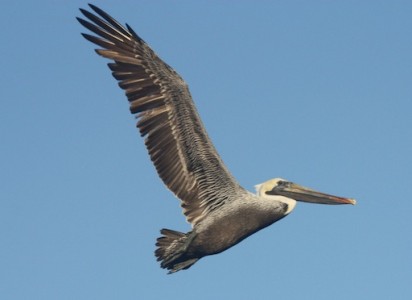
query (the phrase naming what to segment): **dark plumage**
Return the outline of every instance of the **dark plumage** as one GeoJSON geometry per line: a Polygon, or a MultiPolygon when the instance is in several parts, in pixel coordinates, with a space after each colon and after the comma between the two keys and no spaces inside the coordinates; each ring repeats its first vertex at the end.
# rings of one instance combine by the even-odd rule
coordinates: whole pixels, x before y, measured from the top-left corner
{"type": "MultiPolygon", "coordinates": [[[[96,35],[82,34],[86,39],[101,47],[95,51],[100,55],[113,61],[108,65],[129,100],[131,113],[137,115],[137,126],[148,150],[151,159],[159,175],[168,188],[180,199],[184,214],[193,227],[191,231],[186,234],[167,229],[161,229],[162,236],[157,241],[155,254],[163,267],[173,272],[188,268],[203,256],[219,253],[234,245],[255,232],[286,216],[295,207],[295,200],[282,196],[285,191],[283,187],[277,188],[279,182],[286,182],[279,179],[268,181],[260,186],[259,195],[254,195],[242,188],[228,171],[207,135],[193,102],[188,87],[182,78],[169,66],[160,59],[153,51],[128,25],[124,27],[102,10],[90,4],[91,8],[96,14],[80,9],[82,13],[88,20],[77,18],[80,23],[96,35]]],[[[333,201],[343,204],[354,202],[348,199],[335,197],[333,201]]],[[[317,202],[308,196],[302,201],[317,202]]],[[[288,197],[293,194],[288,186],[288,197]]]]}

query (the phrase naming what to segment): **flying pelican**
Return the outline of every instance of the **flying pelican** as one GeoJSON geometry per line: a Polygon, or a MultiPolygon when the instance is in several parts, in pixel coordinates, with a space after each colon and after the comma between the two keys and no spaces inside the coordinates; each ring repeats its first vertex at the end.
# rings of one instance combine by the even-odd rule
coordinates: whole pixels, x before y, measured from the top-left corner
{"type": "Polygon", "coordinates": [[[185,81],[167,64],[160,59],[155,53],[132,29],[129,25],[123,26],[102,10],[93,5],[88,4],[96,14],[80,8],[81,13],[89,20],[77,18],[82,25],[97,35],[82,34],[86,39],[102,48],[95,51],[100,55],[113,61],[107,64],[130,102],[130,110],[138,119],[137,125],[158,174],[165,184],[180,200],[184,215],[193,228],[190,232],[183,233],[168,229],[161,229],[162,236],[157,239],[155,255],[163,268],[167,269],[172,273],[189,268],[202,257],[219,253],[233,246],[254,233],[270,225],[288,215],[295,207],[297,201],[326,204],[355,204],[356,200],[321,193],[280,178],[273,179],[256,186],[257,194],[253,194],[242,188],[228,170],[210,140],[198,114],[185,81]]]}

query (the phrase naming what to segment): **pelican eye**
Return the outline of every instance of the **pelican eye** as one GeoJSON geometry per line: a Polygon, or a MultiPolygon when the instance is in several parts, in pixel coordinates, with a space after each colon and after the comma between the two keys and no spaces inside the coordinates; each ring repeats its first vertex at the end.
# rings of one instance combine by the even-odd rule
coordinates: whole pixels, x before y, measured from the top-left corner
{"type": "Polygon", "coordinates": [[[275,188],[281,188],[290,187],[292,183],[287,181],[278,181],[277,186],[276,184],[275,188]]]}
{"type": "Polygon", "coordinates": [[[270,195],[281,195],[280,193],[286,188],[287,188],[291,187],[292,183],[292,182],[281,180],[276,183],[276,185],[270,190],[265,192],[265,194],[270,195]]]}

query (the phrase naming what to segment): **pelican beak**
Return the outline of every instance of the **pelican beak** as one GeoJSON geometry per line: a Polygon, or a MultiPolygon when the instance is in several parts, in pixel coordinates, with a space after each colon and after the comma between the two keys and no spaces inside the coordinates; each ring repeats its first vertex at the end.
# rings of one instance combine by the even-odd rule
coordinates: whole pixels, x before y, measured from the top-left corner
{"type": "Polygon", "coordinates": [[[319,192],[296,184],[291,182],[283,181],[278,183],[272,190],[266,192],[267,194],[272,195],[279,195],[287,197],[293,199],[297,201],[313,203],[324,204],[336,205],[341,204],[349,204],[356,205],[356,200],[354,199],[335,196],[319,192]]]}

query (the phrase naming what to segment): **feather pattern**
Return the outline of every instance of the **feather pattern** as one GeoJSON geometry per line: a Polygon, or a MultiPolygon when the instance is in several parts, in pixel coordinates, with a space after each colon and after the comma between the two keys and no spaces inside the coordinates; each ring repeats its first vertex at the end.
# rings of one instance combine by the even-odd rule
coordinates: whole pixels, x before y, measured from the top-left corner
{"type": "Polygon", "coordinates": [[[90,5],[96,15],[82,9],[80,10],[88,20],[78,18],[79,22],[97,36],[82,34],[86,39],[100,47],[96,52],[106,58],[113,60],[108,65],[129,100],[131,113],[136,115],[138,120],[137,125],[141,135],[145,138],[145,145],[160,177],[169,189],[180,199],[183,211],[188,221],[194,226],[206,217],[211,212],[238,198],[240,194],[247,193],[236,181],[225,166],[209,138],[201,121],[185,82],[170,66],[163,62],[145,42],[128,26],[124,27],[102,10],[95,6],[90,5]]]}

